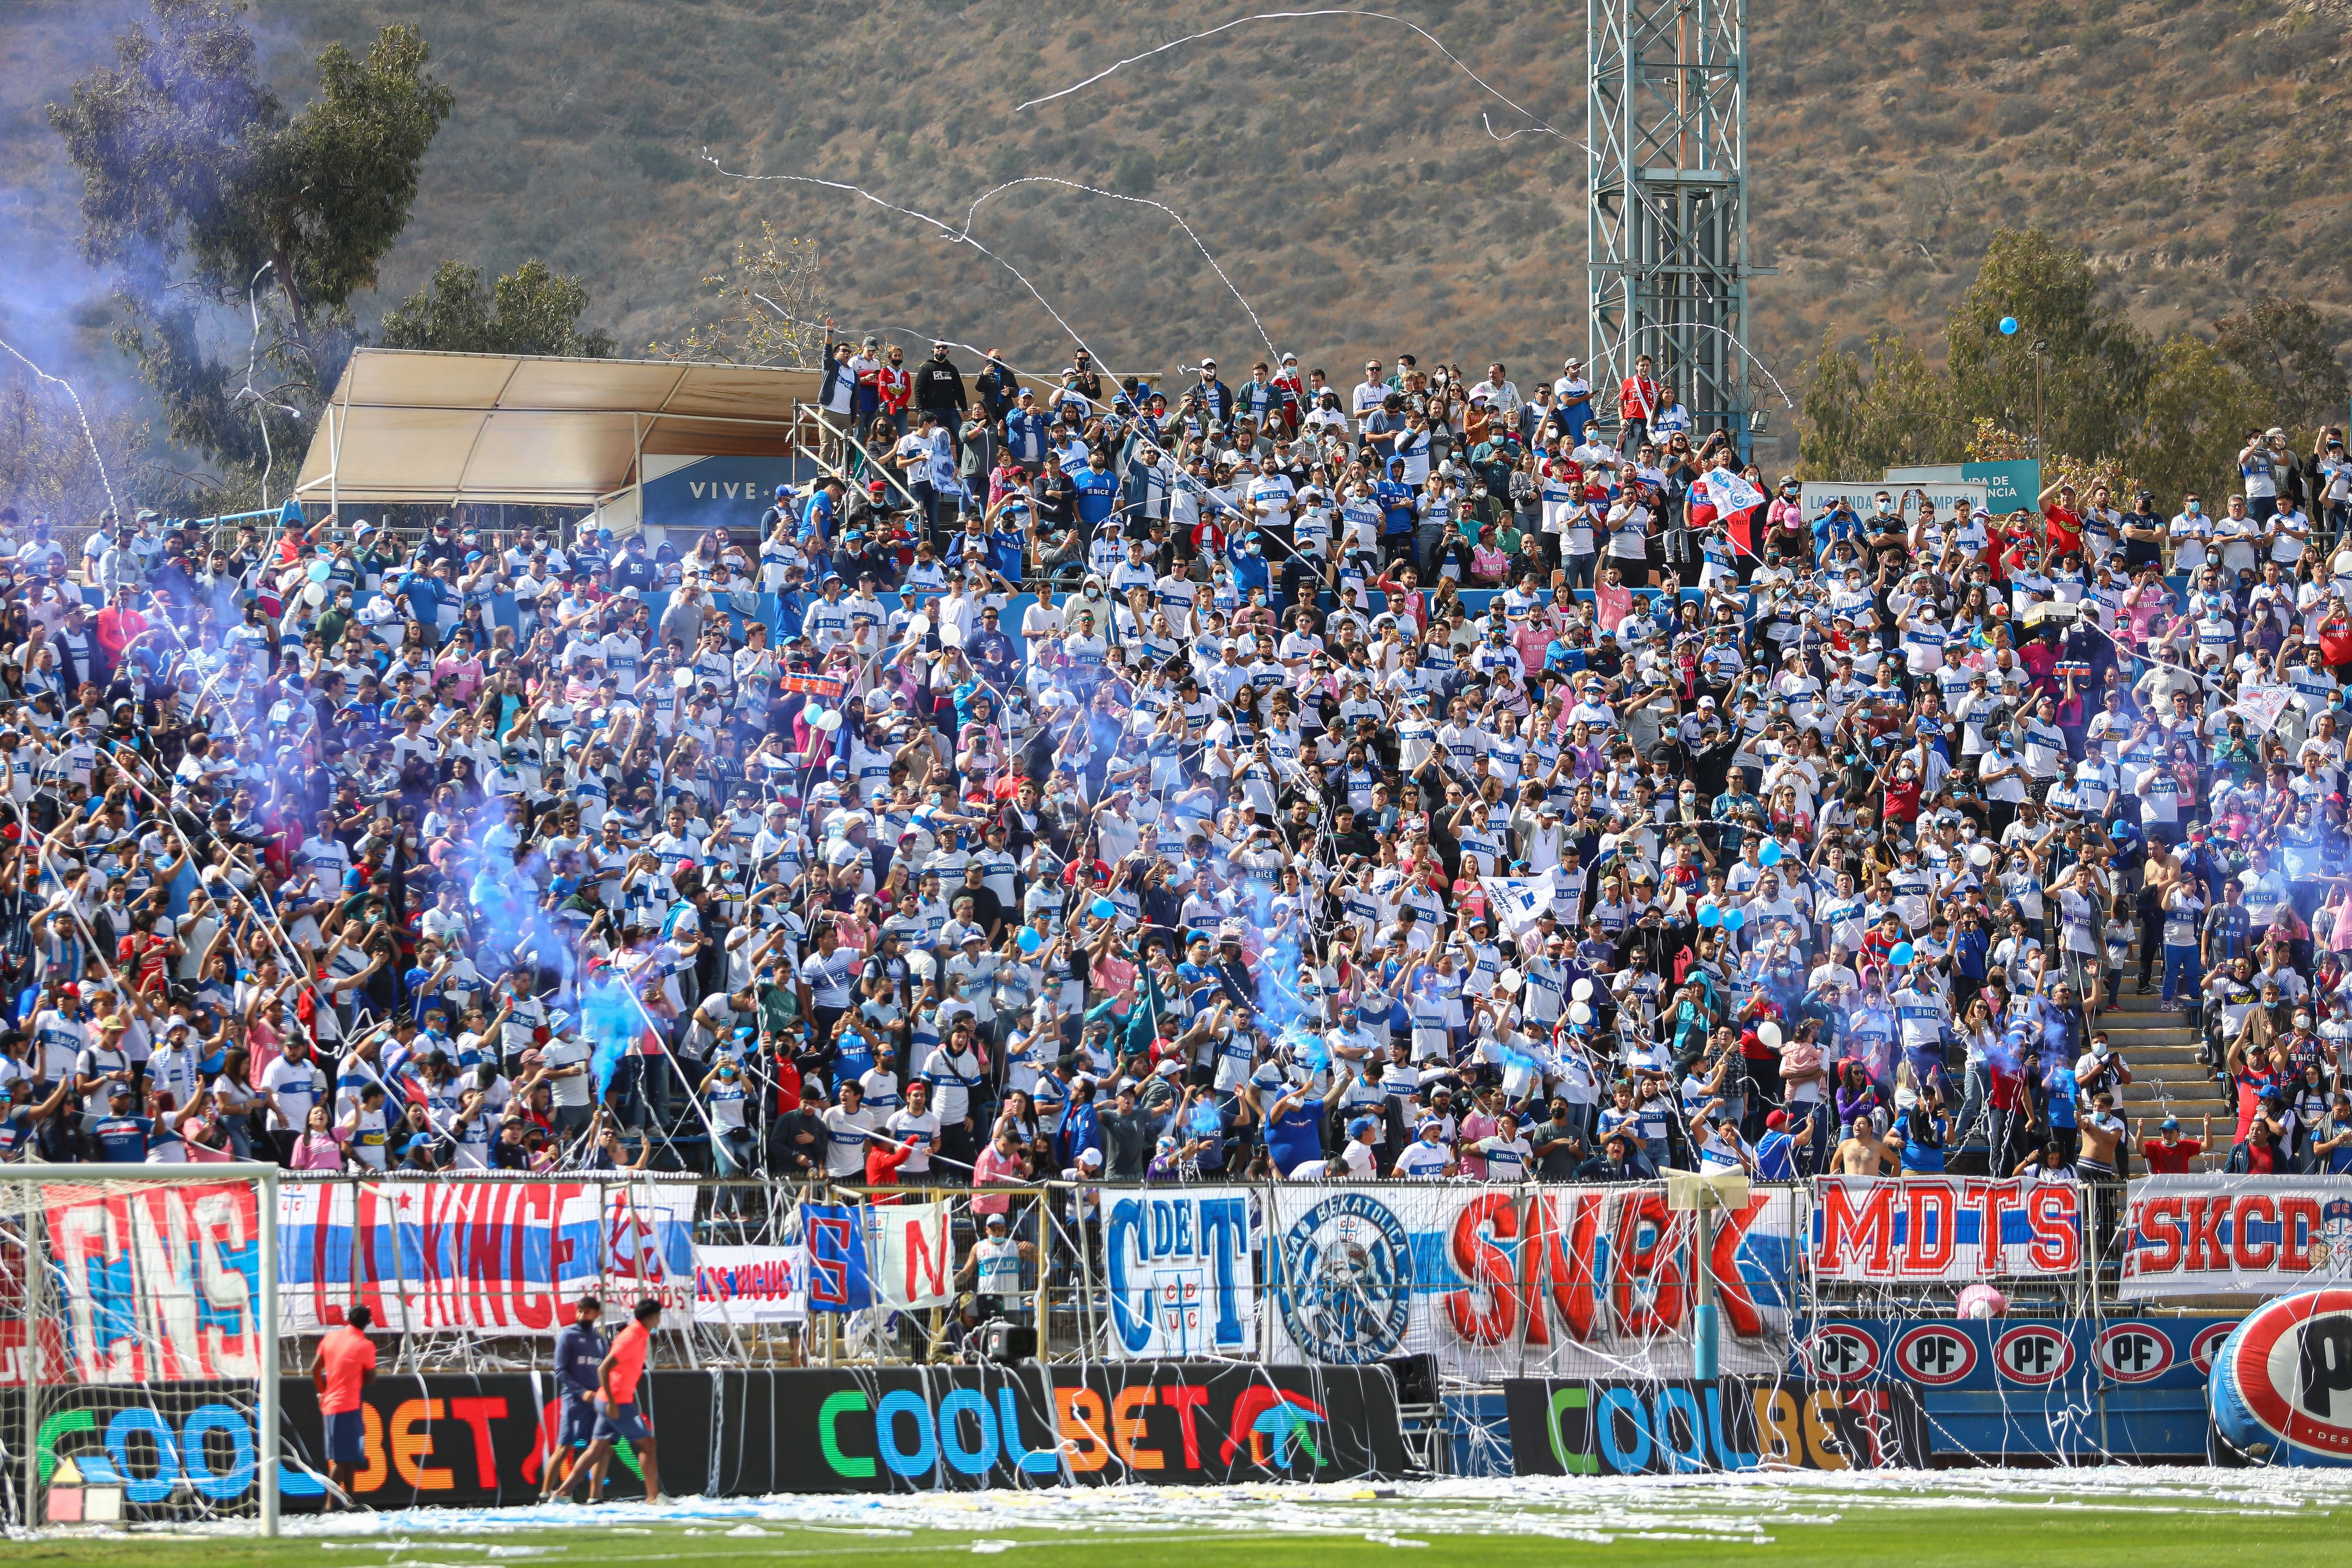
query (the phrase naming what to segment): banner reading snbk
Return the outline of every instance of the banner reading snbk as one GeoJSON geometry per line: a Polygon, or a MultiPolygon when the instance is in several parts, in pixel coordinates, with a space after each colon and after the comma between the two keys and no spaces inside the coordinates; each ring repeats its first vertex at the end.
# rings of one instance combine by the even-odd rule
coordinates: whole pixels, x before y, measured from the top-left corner
{"type": "Polygon", "coordinates": [[[1945,1280],[2067,1274],[2082,1267],[2079,1186],[1942,1175],[1909,1175],[1899,1178],[1827,1176],[1817,1179],[1811,1226],[1812,1260],[1817,1278],[1842,1281],[1945,1280]]]}
{"type": "Polygon", "coordinates": [[[695,1307],[694,1189],[690,1184],[582,1180],[559,1182],[338,1183],[281,1188],[279,1243],[281,1326],[287,1332],[316,1332],[340,1325],[351,1306],[369,1305],[377,1333],[452,1329],[551,1336],[571,1320],[570,1299],[592,1290],[622,1304],[650,1297],[678,1311],[695,1307]]]}
{"type": "Polygon", "coordinates": [[[2352,1281],[2352,1177],[2214,1174],[2157,1175],[2132,1183],[2120,1294],[2130,1300],[2215,1294],[2272,1295],[2352,1281]]]}
{"type": "MultiPolygon", "coordinates": [[[[1662,1186],[1473,1188],[1400,1185],[1380,1188],[1277,1187],[1266,1227],[1275,1361],[1357,1365],[1402,1355],[1434,1354],[1444,1375],[1485,1379],[1512,1375],[1688,1377],[1694,1373],[1695,1215],[1669,1211],[1662,1186]]],[[[1770,1375],[1788,1366],[1795,1237],[1791,1190],[1758,1188],[1743,1208],[1718,1215],[1707,1268],[1717,1285],[1724,1371],[1770,1375]]]]}
{"type": "MultiPolygon", "coordinates": [[[[274,1346],[274,1335],[258,1324],[260,1251],[257,1189],[248,1184],[190,1182],[187,1185],[47,1184],[41,1188],[50,1254],[62,1285],[62,1347],[72,1378],[86,1383],[121,1384],[253,1377],[258,1367],[257,1347],[274,1346]]],[[[22,1382],[22,1370],[11,1357],[11,1381],[22,1382]]],[[[45,1350],[45,1370],[57,1366],[45,1350]]]]}

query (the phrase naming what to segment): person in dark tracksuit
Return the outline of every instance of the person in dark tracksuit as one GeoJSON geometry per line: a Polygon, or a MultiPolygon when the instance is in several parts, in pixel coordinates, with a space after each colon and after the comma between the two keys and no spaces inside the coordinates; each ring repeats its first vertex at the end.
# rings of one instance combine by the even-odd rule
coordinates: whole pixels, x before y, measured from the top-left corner
{"type": "Polygon", "coordinates": [[[601,1363],[608,1348],[597,1327],[602,1303],[593,1295],[583,1295],[575,1304],[575,1321],[559,1333],[554,1351],[555,1373],[558,1380],[561,1416],[547,1458],[541,1487],[541,1501],[551,1500],[562,1485],[567,1470],[559,1461],[563,1455],[577,1456],[593,1439],[597,1413],[594,1401],[601,1363]]]}

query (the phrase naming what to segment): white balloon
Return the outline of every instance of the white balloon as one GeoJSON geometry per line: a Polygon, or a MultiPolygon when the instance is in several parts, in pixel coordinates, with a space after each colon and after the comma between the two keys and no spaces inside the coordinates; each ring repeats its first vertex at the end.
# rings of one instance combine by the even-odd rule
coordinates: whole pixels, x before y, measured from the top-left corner
{"type": "Polygon", "coordinates": [[[1979,868],[1990,866],[1995,860],[1996,853],[1990,845],[1979,843],[1971,849],[1969,856],[1972,864],[1979,868]]]}
{"type": "Polygon", "coordinates": [[[1525,979],[1520,971],[1514,967],[1506,967],[1497,976],[1497,984],[1504,993],[1517,993],[1525,979]]]}
{"type": "Polygon", "coordinates": [[[1759,1040],[1769,1048],[1778,1048],[1782,1043],[1782,1033],[1777,1023],[1768,1019],[1759,1024],[1757,1031],[1759,1040]]]}
{"type": "Polygon", "coordinates": [[[1580,979],[1575,982],[1571,989],[1572,999],[1579,1002],[1588,1001],[1592,994],[1594,987],[1591,979],[1580,979]]]}
{"type": "Polygon", "coordinates": [[[943,622],[939,628],[940,642],[946,647],[961,647],[965,640],[962,627],[955,622],[943,622]]]}
{"type": "Polygon", "coordinates": [[[309,582],[304,584],[300,591],[300,597],[306,605],[315,607],[326,603],[327,592],[323,584],[316,582],[309,582]]]}
{"type": "Polygon", "coordinates": [[[844,721],[839,710],[826,710],[814,717],[811,721],[816,728],[828,732],[838,730],[844,721]]]}
{"type": "Polygon", "coordinates": [[[1581,1001],[1571,1003],[1567,1014],[1571,1022],[1580,1026],[1589,1024],[1592,1017],[1591,1009],[1581,1001]]]}
{"type": "Polygon", "coordinates": [[[911,638],[919,639],[928,635],[931,629],[931,622],[927,614],[919,613],[911,617],[907,626],[907,636],[911,638]]]}
{"type": "Polygon", "coordinates": [[[696,672],[691,667],[677,668],[673,673],[673,684],[678,689],[683,690],[691,689],[695,683],[696,672]]]}

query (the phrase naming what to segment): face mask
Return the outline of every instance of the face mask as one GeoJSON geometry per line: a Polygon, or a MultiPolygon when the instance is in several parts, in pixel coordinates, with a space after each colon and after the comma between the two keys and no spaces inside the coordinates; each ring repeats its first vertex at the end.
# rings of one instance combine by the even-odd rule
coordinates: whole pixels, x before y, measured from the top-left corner
{"type": "Polygon", "coordinates": [[[2192,516],[2197,515],[2200,510],[2200,503],[2195,500],[2189,500],[2184,504],[2184,513],[2192,516]]]}

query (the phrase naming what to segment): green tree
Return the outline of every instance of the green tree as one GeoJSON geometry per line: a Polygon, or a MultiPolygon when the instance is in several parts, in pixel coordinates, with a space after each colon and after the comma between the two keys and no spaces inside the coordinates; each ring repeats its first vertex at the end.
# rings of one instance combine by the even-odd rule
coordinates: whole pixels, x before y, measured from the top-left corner
{"type": "Polygon", "coordinates": [[[1832,479],[1872,479],[1891,467],[1959,461],[1965,433],[1949,377],[1927,363],[1923,353],[1889,332],[1869,338],[1867,367],[1860,355],[1839,352],[1826,333],[1819,354],[1802,368],[1799,468],[1805,477],[1832,479]]]}
{"type": "Polygon", "coordinates": [[[2325,321],[2309,302],[2264,293],[2257,296],[2242,313],[2224,317],[2215,322],[2215,348],[2264,400],[2268,413],[2252,421],[2255,426],[2284,425],[2300,437],[2325,424],[2340,424],[2346,413],[2348,388],[2346,372],[2336,355],[2325,321]]]}
{"type": "Polygon", "coordinates": [[[117,37],[115,63],[85,75],[48,116],[81,177],[82,250],[92,265],[111,273],[121,318],[114,334],[160,397],[170,438],[224,465],[258,470],[272,458],[298,454],[310,419],[356,341],[351,300],[375,284],[378,266],[406,224],[424,154],[454,105],[451,92],[425,74],[429,50],[421,33],[406,25],[383,27],[363,60],[338,43],[320,55],[318,96],[293,114],[259,79],[240,0],[152,0],[152,27],[133,25],[117,37]],[[235,341],[229,312],[250,327],[247,353],[215,355],[209,342],[235,341]]]}
{"type": "Polygon", "coordinates": [[[1994,236],[1970,288],[1956,305],[1948,322],[1948,363],[1961,415],[1969,420],[1985,416],[2008,428],[2033,432],[2038,410],[2044,451],[2097,455],[2116,451],[2132,429],[2149,372],[2152,346],[2102,295],[2099,281],[2083,253],[2061,247],[2041,230],[2000,230],[1994,236]],[[2012,336],[2000,332],[1999,321],[2013,316],[2020,327],[2012,336]]]}
{"type": "Polygon", "coordinates": [[[441,264],[427,287],[385,315],[378,337],[383,346],[400,349],[582,357],[610,357],[617,346],[611,333],[579,326],[590,300],[579,278],[557,273],[535,258],[485,289],[480,269],[447,260],[441,264]]]}
{"type": "Polygon", "coordinates": [[[2179,333],[2166,341],[2154,354],[2135,430],[2124,448],[2127,468],[2151,490],[2163,510],[2175,510],[2183,496],[2193,491],[2205,498],[2210,510],[2220,511],[2219,498],[2237,488],[2237,455],[2246,429],[2264,426],[2270,400],[2259,387],[2231,365],[2215,345],[2189,333],[2179,333]]]}

